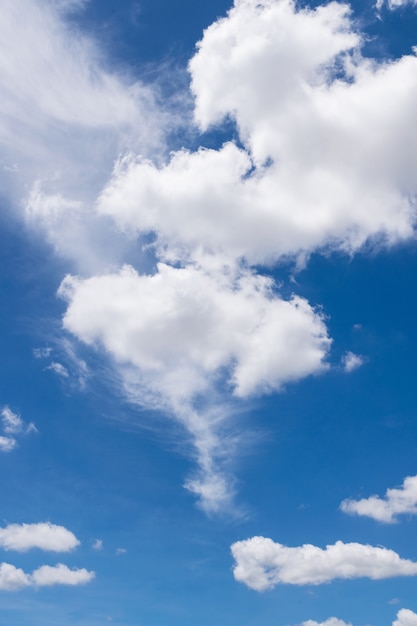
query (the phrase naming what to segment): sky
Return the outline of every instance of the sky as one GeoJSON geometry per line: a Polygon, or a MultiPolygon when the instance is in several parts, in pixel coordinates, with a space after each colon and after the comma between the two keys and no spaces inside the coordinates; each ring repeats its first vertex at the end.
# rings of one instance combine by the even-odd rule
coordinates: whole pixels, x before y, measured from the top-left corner
{"type": "Polygon", "coordinates": [[[221,0],[2,0],[0,27],[0,340],[0,446],[1,498],[0,541],[0,621],[7,626],[196,626],[417,626],[417,461],[416,332],[417,62],[417,14],[415,2],[405,0],[293,3],[287,0],[221,0]]]}

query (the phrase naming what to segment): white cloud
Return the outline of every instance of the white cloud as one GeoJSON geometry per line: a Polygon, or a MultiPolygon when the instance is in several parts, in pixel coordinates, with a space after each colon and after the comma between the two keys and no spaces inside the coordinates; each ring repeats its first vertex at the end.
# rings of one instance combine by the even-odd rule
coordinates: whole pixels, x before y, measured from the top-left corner
{"type": "Polygon", "coordinates": [[[95,577],[95,573],[84,568],[80,569],[71,569],[60,563],[55,566],[50,566],[46,565],[42,566],[33,572],[31,576],[31,580],[33,585],[41,587],[45,586],[62,585],[68,585],[73,586],[85,584],[89,582],[95,577]]]}
{"type": "Polygon", "coordinates": [[[416,0],[377,0],[375,6],[379,10],[385,5],[391,10],[396,10],[408,6],[413,6],[417,4],[416,0]]]}
{"type": "Polygon", "coordinates": [[[25,587],[30,586],[31,582],[30,576],[21,569],[14,566],[10,564],[2,562],[4,563],[0,563],[0,589],[6,591],[14,591],[25,587]]]}
{"type": "Polygon", "coordinates": [[[264,591],[282,583],[298,585],[317,585],[337,579],[348,579],[364,577],[374,579],[381,579],[399,576],[417,575],[417,563],[400,558],[398,554],[386,548],[354,543],[344,543],[340,541],[323,549],[309,544],[298,547],[287,547],[264,537],[255,537],[234,543],[231,547],[232,554],[236,562],[233,572],[236,580],[257,591],[264,591]]]}
{"type": "Polygon", "coordinates": [[[398,488],[387,489],[385,497],[381,498],[376,495],[358,500],[348,499],[344,500],[340,506],[341,510],[346,513],[370,517],[378,521],[389,523],[395,522],[398,515],[404,514],[417,515],[417,476],[410,476],[405,478],[402,486],[398,488]]]}
{"type": "Polygon", "coordinates": [[[7,591],[16,591],[26,587],[40,587],[56,585],[68,585],[72,586],[85,584],[91,581],[95,576],[94,572],[83,569],[71,569],[62,564],[58,564],[54,567],[45,565],[40,567],[31,574],[27,574],[21,569],[7,563],[0,563],[0,590],[7,591]]]}
{"type": "Polygon", "coordinates": [[[178,151],[162,168],[147,160],[130,158],[119,163],[97,206],[101,214],[111,215],[123,229],[157,233],[160,243],[173,255],[193,254],[201,249],[247,259],[249,263],[272,262],[286,255],[300,255],[328,246],[354,252],[370,238],[383,237],[388,243],[408,237],[413,233],[414,211],[411,198],[417,192],[412,164],[417,156],[417,142],[410,139],[416,126],[417,80],[417,57],[411,56],[386,64],[361,58],[359,51],[362,41],[350,19],[348,6],[333,2],[314,10],[297,8],[288,0],[238,1],[227,17],[219,20],[207,29],[190,66],[196,118],[203,130],[230,115],[236,120],[244,150],[229,142],[218,150],[178,151]]]}
{"type": "Polygon", "coordinates": [[[308,620],[304,622],[303,622],[301,626],[352,626],[352,624],[351,623],[347,623],[342,620],[338,619],[334,617],[332,617],[323,622],[319,623],[313,620],[308,620]]]}
{"type": "Polygon", "coordinates": [[[393,626],[417,626],[417,614],[410,610],[406,609],[401,609],[397,615],[397,621],[393,622],[393,626]]]}
{"type": "Polygon", "coordinates": [[[38,548],[45,551],[60,552],[67,552],[78,546],[80,542],[71,531],[62,526],[54,525],[48,522],[33,524],[10,524],[4,528],[0,528],[0,548],[8,551],[11,550],[21,552],[25,552],[33,548],[38,548]]]}
{"type": "Polygon", "coordinates": [[[188,482],[187,487],[200,495],[206,507],[215,508],[230,495],[222,477],[215,469],[214,459],[221,457],[225,447],[217,431],[224,421],[219,410],[202,412],[195,409],[193,403],[197,398],[214,396],[218,377],[227,375],[230,388],[236,398],[245,398],[254,394],[280,389],[284,383],[323,371],[330,342],[322,317],[303,299],[295,296],[286,302],[275,293],[270,280],[250,272],[230,268],[209,271],[193,264],[179,269],[160,263],[155,275],[141,275],[127,265],[119,272],[83,280],[67,276],[59,292],[69,303],[64,319],[64,327],[88,345],[103,346],[121,366],[133,366],[136,389],[142,389],[141,400],[162,407],[175,415],[187,429],[194,440],[203,477],[188,482]]]}
{"type": "Polygon", "coordinates": [[[8,406],[4,406],[0,414],[2,419],[4,433],[13,434],[20,433],[23,428],[23,422],[19,415],[13,412],[8,406]]]}
{"type": "Polygon", "coordinates": [[[17,440],[11,437],[0,436],[0,451],[5,452],[9,452],[16,448],[17,444],[17,440]]]}
{"type": "Polygon", "coordinates": [[[2,5],[2,19],[0,25],[0,81],[2,88],[0,107],[0,145],[4,161],[14,165],[0,172],[1,189],[20,207],[23,196],[27,196],[26,213],[32,228],[40,229],[60,255],[85,268],[101,268],[118,258],[117,241],[122,239],[116,235],[111,246],[111,228],[105,221],[90,218],[90,204],[111,171],[115,159],[120,152],[137,149],[146,154],[158,152],[163,144],[163,133],[169,120],[156,103],[155,90],[129,75],[126,67],[122,70],[110,67],[114,64],[92,37],[88,37],[74,22],[66,19],[68,11],[83,7],[81,1],[3,0],[2,5]]]}
{"type": "Polygon", "coordinates": [[[124,548],[117,548],[116,553],[116,555],[120,555],[128,553],[126,552],[128,551],[124,548]]]}
{"type": "Polygon", "coordinates": [[[63,378],[68,378],[69,374],[67,368],[60,363],[58,362],[53,361],[44,369],[53,371],[54,373],[63,378]]]}
{"type": "Polygon", "coordinates": [[[342,361],[344,369],[348,373],[349,373],[358,368],[362,366],[364,362],[363,356],[354,354],[353,352],[348,351],[343,357],[342,361]]]}
{"type": "Polygon", "coordinates": [[[93,542],[92,546],[94,550],[98,550],[98,551],[102,550],[103,546],[103,540],[99,539],[97,539],[93,542]]]}
{"type": "Polygon", "coordinates": [[[34,423],[32,422],[27,425],[16,412],[13,412],[7,405],[3,407],[0,413],[3,429],[7,436],[0,436],[0,450],[4,452],[8,452],[16,448],[18,444],[16,438],[11,436],[21,434],[24,430],[24,434],[28,434],[32,432],[38,432],[38,431],[34,423]]]}

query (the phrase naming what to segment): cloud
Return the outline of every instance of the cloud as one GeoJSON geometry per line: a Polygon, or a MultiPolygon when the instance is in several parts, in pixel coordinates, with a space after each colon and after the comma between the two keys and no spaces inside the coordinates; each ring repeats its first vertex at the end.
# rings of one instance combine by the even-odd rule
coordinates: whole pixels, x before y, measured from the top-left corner
{"type": "Polygon", "coordinates": [[[413,167],[417,142],[407,140],[414,127],[417,96],[417,59],[413,54],[388,64],[360,57],[362,38],[351,19],[348,5],[333,2],[315,9],[299,9],[288,0],[273,1],[239,0],[227,16],[209,26],[189,66],[195,103],[195,120],[204,131],[229,116],[236,122],[243,148],[230,141],[218,149],[181,150],[173,153],[170,161],[161,166],[137,156],[121,160],[98,202],[99,213],[111,216],[124,231],[156,232],[161,247],[177,258],[195,254],[201,249],[247,260],[250,264],[273,263],[284,256],[308,254],[315,250],[329,247],[354,252],[370,239],[381,238],[389,243],[412,236],[414,221],[413,196],[416,191],[413,167]],[[381,99],[387,104],[381,111],[381,99]]]}
{"type": "Polygon", "coordinates": [[[17,442],[15,438],[9,437],[0,436],[0,451],[5,452],[9,452],[13,450],[17,446],[17,442]]]}
{"type": "Polygon", "coordinates": [[[387,489],[385,497],[381,498],[377,495],[365,498],[359,500],[347,499],[341,503],[340,508],[343,512],[353,515],[367,516],[381,522],[390,523],[397,521],[397,516],[403,514],[408,514],[413,515],[417,514],[417,476],[410,476],[405,478],[402,487],[398,488],[387,489]]]}
{"type": "Polygon", "coordinates": [[[54,525],[48,522],[33,524],[10,524],[4,528],[0,528],[0,548],[9,551],[25,552],[31,549],[36,548],[46,551],[57,552],[67,552],[77,547],[80,543],[73,533],[62,526],[54,525]]]}
{"type": "Polygon", "coordinates": [[[308,620],[304,622],[303,622],[301,626],[352,626],[352,624],[351,623],[347,623],[342,620],[338,619],[334,617],[328,618],[325,622],[319,623],[313,620],[308,620]]]}
{"type": "Polygon", "coordinates": [[[386,548],[354,543],[344,543],[340,541],[323,549],[310,544],[297,547],[287,547],[264,537],[255,537],[234,543],[231,547],[232,554],[236,562],[233,572],[236,580],[257,591],[265,591],[283,583],[298,585],[316,585],[329,582],[335,579],[348,579],[366,577],[376,580],[398,576],[411,576],[417,574],[417,563],[400,558],[398,554],[386,548]]]}
{"type": "Polygon", "coordinates": [[[14,164],[0,172],[0,182],[4,194],[14,201],[16,210],[24,207],[29,226],[45,235],[58,254],[79,266],[97,269],[112,262],[121,253],[117,248],[118,235],[114,235],[113,245],[105,245],[102,240],[111,238],[111,229],[104,220],[90,219],[91,202],[106,180],[119,153],[139,148],[142,154],[158,153],[162,149],[164,132],[170,119],[157,104],[155,88],[141,82],[124,68],[115,68],[113,60],[109,58],[92,37],[88,37],[76,23],[67,19],[68,12],[81,8],[84,3],[79,1],[3,0],[0,30],[0,82],[3,86],[0,108],[0,146],[5,163],[14,164]],[[103,244],[108,252],[104,260],[103,244]]]}
{"type": "Polygon", "coordinates": [[[71,569],[62,564],[58,564],[54,567],[45,565],[40,567],[31,574],[27,574],[21,569],[7,563],[0,563],[0,590],[7,591],[16,591],[26,587],[40,587],[56,585],[68,585],[72,586],[85,584],[91,581],[95,576],[94,572],[83,569],[71,569]]]}
{"type": "Polygon", "coordinates": [[[416,0],[377,0],[375,6],[377,10],[381,10],[384,5],[390,10],[395,10],[400,9],[407,6],[414,6],[417,4],[416,0]]]}
{"type": "Polygon", "coordinates": [[[94,550],[98,550],[98,551],[102,550],[103,546],[103,540],[99,539],[97,539],[93,542],[92,546],[94,550]]]}
{"type": "Polygon", "coordinates": [[[8,406],[4,406],[0,414],[2,419],[3,427],[4,432],[10,434],[20,433],[23,428],[23,422],[19,415],[13,412],[8,406]]]}
{"type": "Polygon", "coordinates": [[[60,563],[53,567],[46,565],[42,566],[33,572],[31,576],[31,580],[33,585],[41,587],[45,586],[62,585],[68,585],[73,586],[85,584],[89,582],[95,577],[95,573],[82,568],[83,569],[71,569],[60,563]]]}
{"type": "Polygon", "coordinates": [[[417,626],[417,614],[410,610],[406,609],[401,609],[397,614],[397,621],[393,622],[393,626],[417,626]]]}
{"type": "Polygon", "coordinates": [[[274,282],[251,272],[229,267],[210,270],[190,264],[180,269],[160,263],[156,274],[142,275],[128,265],[116,273],[84,279],[67,277],[60,288],[60,295],[68,301],[68,308],[64,318],[64,327],[87,344],[105,348],[119,365],[134,367],[133,378],[142,403],[162,408],[175,416],[189,432],[195,446],[202,475],[187,482],[187,487],[200,496],[203,506],[208,510],[215,510],[230,498],[230,491],[217,466],[223,454],[227,457],[226,448],[220,433],[227,412],[214,407],[212,402],[207,410],[197,410],[193,403],[209,396],[215,397],[217,384],[226,375],[229,389],[236,398],[247,398],[254,394],[279,390],[285,383],[323,371],[330,342],[322,316],[303,299],[295,296],[285,301],[274,291],[274,282]]]}
{"type": "Polygon", "coordinates": [[[58,362],[54,362],[54,361],[44,369],[49,370],[50,370],[54,372],[54,373],[63,378],[68,378],[69,374],[67,368],[60,363],[58,362]]]}
{"type": "Polygon", "coordinates": [[[360,355],[357,355],[352,352],[348,351],[343,357],[342,361],[344,369],[347,373],[349,373],[358,368],[362,366],[364,362],[364,358],[360,355]]]}
{"type": "Polygon", "coordinates": [[[8,452],[16,448],[18,444],[16,438],[9,435],[17,435],[22,433],[27,434],[33,432],[37,433],[38,431],[34,423],[32,422],[26,424],[17,413],[13,412],[7,405],[3,407],[0,413],[2,420],[3,429],[7,436],[0,436],[0,451],[8,452]]]}
{"type": "Polygon", "coordinates": [[[116,553],[116,555],[120,555],[128,553],[126,552],[128,551],[124,548],[117,548],[116,553]]]}

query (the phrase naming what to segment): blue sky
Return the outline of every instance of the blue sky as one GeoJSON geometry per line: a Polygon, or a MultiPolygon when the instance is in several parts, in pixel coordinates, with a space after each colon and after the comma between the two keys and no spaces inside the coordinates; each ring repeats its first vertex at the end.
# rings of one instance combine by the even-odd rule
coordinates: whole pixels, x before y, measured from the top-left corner
{"type": "Polygon", "coordinates": [[[1,622],[6,625],[125,626],[241,624],[247,626],[416,626],[417,402],[415,393],[416,301],[415,199],[417,192],[417,103],[416,10],[412,2],[293,4],[284,0],[182,1],[3,0],[0,28],[0,200],[1,366],[0,409],[0,470],[3,476],[0,533],[1,622]]]}

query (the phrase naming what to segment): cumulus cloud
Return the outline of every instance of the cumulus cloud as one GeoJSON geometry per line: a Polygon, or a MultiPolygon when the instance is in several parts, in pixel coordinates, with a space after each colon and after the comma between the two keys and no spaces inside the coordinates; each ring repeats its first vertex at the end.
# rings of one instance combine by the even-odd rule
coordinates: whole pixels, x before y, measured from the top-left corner
{"type": "Polygon", "coordinates": [[[347,499],[342,502],[340,507],[343,512],[353,515],[367,516],[381,522],[390,523],[397,521],[397,516],[403,514],[408,514],[413,515],[417,514],[417,476],[410,476],[405,478],[403,485],[399,488],[395,488],[387,489],[385,496],[382,498],[376,495],[365,498],[359,500],[347,499]]]}
{"type": "Polygon", "coordinates": [[[85,584],[89,582],[95,577],[95,573],[84,568],[80,569],[70,569],[65,565],[60,563],[55,566],[44,565],[33,572],[31,576],[31,581],[33,585],[41,587],[45,586],[62,585],[76,586],[85,584]]]}
{"type": "Polygon", "coordinates": [[[46,551],[57,552],[67,552],[77,547],[80,542],[72,532],[62,526],[54,525],[48,522],[43,523],[29,524],[10,524],[4,528],[0,528],[0,547],[5,550],[10,551],[25,552],[31,549],[36,548],[46,551]]]}
{"type": "Polygon", "coordinates": [[[401,609],[397,614],[397,620],[393,622],[393,626],[417,626],[417,614],[410,610],[406,609],[401,609]]]}
{"type": "Polygon", "coordinates": [[[160,263],[156,274],[141,275],[131,267],[125,266],[120,272],[86,279],[67,277],[60,288],[60,294],[69,301],[64,320],[65,328],[89,345],[103,346],[122,365],[134,367],[136,388],[143,388],[142,403],[148,401],[173,413],[192,435],[203,477],[187,482],[188,488],[199,494],[206,507],[215,508],[230,495],[219,472],[215,470],[214,459],[221,457],[224,445],[216,430],[222,426],[220,411],[208,411],[204,414],[194,409],[193,401],[214,391],[219,375],[228,377],[228,385],[236,398],[245,398],[256,393],[280,389],[284,383],[322,371],[330,343],[322,316],[303,299],[296,296],[287,301],[274,292],[272,281],[248,271],[210,271],[194,265],[178,268],[160,263]]]}
{"type": "Polygon", "coordinates": [[[4,591],[16,591],[26,587],[40,587],[56,585],[68,585],[72,586],[85,584],[91,581],[95,576],[94,572],[83,569],[71,569],[62,564],[58,564],[54,567],[45,565],[40,567],[31,574],[27,574],[23,570],[12,565],[4,562],[0,564],[0,589],[4,591]]]}
{"type": "Polygon", "coordinates": [[[196,123],[204,130],[230,116],[235,119],[244,148],[228,142],[218,150],[178,151],[164,167],[142,159],[127,158],[118,163],[113,177],[99,198],[98,211],[113,217],[123,230],[156,231],[160,241],[173,254],[192,254],[201,248],[247,259],[251,263],[272,262],[286,255],[298,255],[328,246],[354,252],[370,238],[381,237],[390,243],[411,236],[414,222],[413,197],[416,191],[413,166],[417,142],[410,141],[409,132],[414,133],[417,92],[416,56],[406,56],[390,64],[371,62],[360,57],[361,35],[355,30],[347,5],[333,2],[315,9],[299,9],[288,0],[238,1],[226,17],[208,27],[190,64],[196,123]],[[381,111],[381,99],[387,104],[381,111]],[[396,145],[406,146],[397,152],[396,145]]]}
{"type": "Polygon", "coordinates": [[[297,547],[287,547],[264,537],[255,537],[234,543],[231,547],[232,554],[236,562],[233,572],[236,580],[257,591],[265,591],[283,583],[297,585],[316,585],[329,582],[335,579],[348,579],[365,577],[373,579],[381,579],[399,576],[411,576],[417,574],[417,563],[402,558],[395,552],[386,548],[354,543],[344,543],[340,541],[323,549],[310,544],[297,547]]]}

